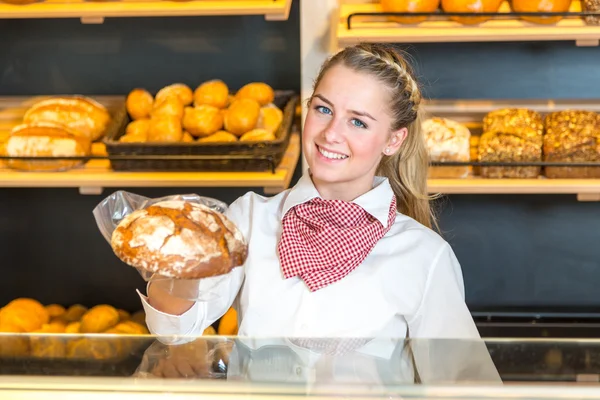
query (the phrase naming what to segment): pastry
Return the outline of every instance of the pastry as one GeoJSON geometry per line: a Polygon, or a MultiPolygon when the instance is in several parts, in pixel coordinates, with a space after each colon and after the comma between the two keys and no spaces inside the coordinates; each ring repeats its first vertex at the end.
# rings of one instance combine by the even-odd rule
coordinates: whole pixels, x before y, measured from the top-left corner
{"type": "Polygon", "coordinates": [[[198,142],[236,142],[238,141],[238,137],[226,131],[218,131],[212,135],[202,138],[199,139],[198,142]]]}
{"type": "Polygon", "coordinates": [[[68,322],[78,322],[87,311],[87,307],[84,306],[79,304],[75,304],[75,305],[70,306],[67,310],[64,316],[65,320],[68,322]]]}
{"type": "Polygon", "coordinates": [[[38,102],[28,109],[23,118],[23,124],[29,124],[39,122],[50,122],[63,125],[71,130],[82,133],[91,141],[98,140],[104,133],[111,119],[110,115],[105,107],[93,100],[86,97],[57,97],[38,102]]]}
{"type": "Polygon", "coordinates": [[[276,139],[274,134],[268,130],[262,129],[255,129],[248,132],[241,136],[240,141],[272,141],[276,139]]]}
{"type": "Polygon", "coordinates": [[[151,123],[151,119],[142,119],[133,121],[127,125],[126,130],[126,135],[135,136],[140,138],[144,140],[147,140],[149,130],[151,123]]]}
{"type": "Polygon", "coordinates": [[[57,304],[50,304],[52,305],[47,305],[45,308],[51,320],[53,318],[61,317],[66,313],[66,309],[62,306],[57,304]]]}
{"type": "Polygon", "coordinates": [[[179,97],[175,96],[165,97],[161,102],[155,102],[155,106],[151,113],[151,119],[158,118],[167,117],[171,117],[178,118],[180,121],[183,116],[184,112],[184,106],[179,97]]]}
{"type": "Polygon", "coordinates": [[[113,307],[108,305],[98,305],[86,312],[81,319],[80,332],[83,333],[99,333],[103,332],[119,323],[119,319],[120,319],[118,311],[113,307]]]}
{"type": "MultiPolygon", "coordinates": [[[[381,7],[384,12],[434,12],[439,8],[440,0],[381,0],[381,7]]],[[[416,24],[424,21],[428,18],[425,16],[417,16],[413,17],[389,17],[390,20],[405,24],[416,24]]]]}
{"type": "Polygon", "coordinates": [[[197,107],[201,105],[208,105],[222,109],[228,107],[230,100],[229,88],[222,80],[213,80],[202,83],[194,92],[194,105],[197,107]]]}
{"type": "MultiPolygon", "coordinates": [[[[444,12],[467,12],[475,14],[483,12],[498,12],[500,6],[502,2],[501,0],[441,0],[441,5],[444,12]]],[[[464,25],[472,25],[482,23],[492,18],[488,16],[480,17],[465,17],[451,16],[450,19],[458,22],[464,25]]]]}
{"type": "MultiPolygon", "coordinates": [[[[541,115],[537,112],[525,109],[501,109],[490,112],[484,117],[483,126],[484,132],[479,141],[478,158],[480,162],[540,162],[542,158],[542,149],[543,121],[541,115]]],[[[536,166],[494,167],[481,167],[481,176],[489,178],[537,178],[542,169],[536,166]]]]}
{"type": "Polygon", "coordinates": [[[185,131],[184,130],[182,138],[182,142],[189,143],[194,142],[194,138],[189,132],[185,131]]]}
{"type": "Polygon", "coordinates": [[[173,117],[167,117],[163,118],[153,118],[151,121],[148,137],[148,142],[180,142],[183,136],[183,132],[180,119],[173,117]]]}
{"type": "Polygon", "coordinates": [[[134,211],[122,220],[114,231],[111,240],[112,247],[116,255],[128,265],[167,277],[190,279],[207,277],[225,274],[244,263],[247,253],[247,246],[241,233],[227,217],[203,205],[182,201],[163,201],[142,209],[134,211]]]}
{"type": "MultiPolygon", "coordinates": [[[[544,137],[543,152],[544,161],[553,162],[600,162],[600,115],[594,112],[574,110],[567,110],[548,114],[545,119],[546,133],[544,137]]],[[[545,175],[550,178],[600,178],[600,167],[555,167],[547,166],[545,170],[545,175]]]]}
{"type": "Polygon", "coordinates": [[[196,137],[202,137],[209,136],[223,128],[224,118],[223,114],[220,109],[209,105],[201,105],[193,108],[191,107],[186,108],[183,119],[183,127],[191,134],[196,137]]]}
{"type": "Polygon", "coordinates": [[[65,333],[70,334],[78,334],[80,333],[80,329],[81,323],[79,322],[72,322],[68,324],[65,329],[65,333]]]}
{"type": "MultiPolygon", "coordinates": [[[[40,122],[21,125],[13,128],[6,144],[6,155],[16,157],[81,157],[89,155],[91,151],[91,143],[88,137],[67,127],[49,122],[40,122]]],[[[67,169],[81,164],[83,160],[18,160],[14,159],[7,162],[10,167],[25,170],[58,170],[67,169]]]]}
{"type": "MultiPolygon", "coordinates": [[[[512,0],[511,4],[513,11],[518,12],[568,12],[571,5],[571,0],[512,0]]],[[[538,17],[526,16],[522,16],[519,18],[533,23],[542,24],[553,24],[561,20],[562,16],[554,16],[550,17],[546,16],[538,17]]]]}
{"type": "MultiPolygon", "coordinates": [[[[422,124],[422,131],[424,135],[430,160],[434,162],[466,162],[470,161],[470,139],[471,135],[469,129],[463,125],[455,121],[444,118],[433,118],[425,120],[422,124]]],[[[429,169],[429,178],[463,178],[467,176],[469,172],[469,166],[431,166],[429,169]]]]}
{"type": "Polygon", "coordinates": [[[256,128],[265,129],[273,133],[277,131],[283,119],[283,112],[277,107],[273,105],[269,105],[261,108],[256,128]]]}
{"type": "Polygon", "coordinates": [[[132,119],[136,120],[138,119],[149,118],[154,106],[154,99],[152,95],[147,91],[143,89],[137,89],[132,90],[127,97],[126,102],[126,107],[129,114],[132,119]]]}
{"type": "Polygon", "coordinates": [[[256,100],[248,99],[236,99],[225,112],[224,123],[225,130],[238,136],[240,136],[256,127],[260,113],[260,105],[256,100]]]}
{"type": "Polygon", "coordinates": [[[273,102],[275,97],[273,89],[265,83],[258,82],[255,82],[244,85],[236,94],[235,97],[236,100],[243,99],[251,99],[257,101],[261,106],[265,106],[273,102]]]}
{"type": "Polygon", "coordinates": [[[184,106],[190,105],[193,100],[193,93],[191,89],[185,84],[178,83],[167,86],[163,88],[157,93],[155,98],[157,103],[161,102],[167,98],[173,96],[178,97],[181,102],[184,106]]]}

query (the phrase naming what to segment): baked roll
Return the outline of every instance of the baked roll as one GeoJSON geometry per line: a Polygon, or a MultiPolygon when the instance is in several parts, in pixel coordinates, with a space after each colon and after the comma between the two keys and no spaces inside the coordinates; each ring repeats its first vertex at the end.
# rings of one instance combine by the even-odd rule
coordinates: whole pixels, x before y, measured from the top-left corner
{"type": "Polygon", "coordinates": [[[155,118],[151,119],[150,127],[148,133],[148,142],[180,142],[184,136],[180,119],[173,117],[165,117],[163,118],[155,118]]]}
{"type": "Polygon", "coordinates": [[[272,141],[276,139],[274,134],[268,130],[262,129],[255,129],[248,132],[241,136],[240,141],[272,141]]]}
{"type": "Polygon", "coordinates": [[[228,107],[230,100],[229,88],[222,80],[213,80],[202,83],[194,92],[194,105],[197,107],[203,105],[208,105],[222,109],[228,107]]]}
{"type": "Polygon", "coordinates": [[[282,122],[283,118],[283,112],[279,108],[272,104],[261,108],[258,121],[256,127],[260,129],[264,129],[274,133],[278,130],[282,122]]]}
{"type": "Polygon", "coordinates": [[[214,134],[207,137],[201,138],[197,141],[200,142],[234,142],[238,141],[238,137],[226,131],[222,131],[215,132],[214,134]]]}
{"type": "Polygon", "coordinates": [[[23,123],[28,124],[40,122],[51,122],[63,125],[70,129],[81,133],[88,137],[90,141],[98,140],[104,133],[111,119],[110,115],[104,106],[89,98],[85,97],[56,97],[38,102],[28,109],[24,116],[23,123]]]}
{"type": "Polygon", "coordinates": [[[165,87],[160,90],[156,95],[156,102],[159,103],[169,97],[173,96],[178,97],[181,102],[184,106],[190,105],[193,100],[193,92],[186,84],[177,83],[165,87]]]}
{"type": "Polygon", "coordinates": [[[256,100],[248,99],[236,99],[225,112],[224,123],[225,130],[238,136],[242,136],[244,133],[248,132],[256,127],[260,113],[260,105],[256,100]]]}
{"type": "Polygon", "coordinates": [[[126,135],[138,137],[143,141],[147,140],[148,134],[151,124],[151,119],[141,119],[139,120],[133,121],[127,125],[126,130],[126,135]]]}
{"type": "Polygon", "coordinates": [[[180,121],[183,117],[184,111],[184,106],[182,101],[176,96],[165,97],[162,101],[156,101],[154,108],[151,113],[151,119],[155,118],[170,117],[178,118],[180,121]]]}
{"type": "Polygon", "coordinates": [[[148,91],[138,88],[131,91],[127,97],[126,102],[126,106],[128,113],[132,119],[136,120],[138,119],[149,118],[154,106],[154,98],[148,91]]]}
{"type": "Polygon", "coordinates": [[[195,107],[187,107],[185,110],[183,120],[183,127],[191,134],[196,137],[204,137],[209,136],[223,128],[224,118],[223,114],[220,109],[209,105],[202,105],[195,107]]]}
{"type": "MultiPolygon", "coordinates": [[[[434,162],[466,162],[470,161],[470,139],[471,135],[469,129],[465,126],[455,121],[444,118],[432,118],[422,122],[422,131],[424,135],[430,160],[434,162]]],[[[469,166],[431,166],[429,169],[429,178],[463,178],[469,175],[469,166]]]]}
{"type": "Polygon", "coordinates": [[[273,102],[275,97],[273,89],[269,85],[265,83],[258,82],[254,82],[245,85],[236,93],[235,98],[236,100],[243,99],[251,99],[257,101],[261,106],[265,106],[273,102]]]}
{"type": "Polygon", "coordinates": [[[182,142],[188,143],[193,142],[194,142],[194,138],[189,132],[185,131],[184,130],[182,138],[182,142]]]}
{"type": "Polygon", "coordinates": [[[244,263],[247,255],[247,246],[241,233],[237,228],[226,216],[203,205],[182,201],[163,201],[143,209],[134,211],[123,219],[114,231],[111,240],[112,247],[116,255],[128,265],[167,277],[185,279],[195,279],[225,274],[244,263]]]}
{"type": "MultiPolygon", "coordinates": [[[[13,128],[6,144],[6,155],[13,157],[81,157],[89,155],[91,151],[91,143],[89,138],[80,133],[59,124],[44,122],[19,125],[13,128]]],[[[80,160],[13,160],[6,162],[11,168],[26,170],[61,170],[71,168],[84,162],[80,160]]]]}
{"type": "MultiPolygon", "coordinates": [[[[546,133],[544,137],[543,152],[544,160],[550,162],[600,162],[600,115],[594,112],[574,110],[567,110],[548,114],[545,119],[546,133]]],[[[600,178],[600,167],[545,167],[545,175],[550,178],[600,178]]]]}

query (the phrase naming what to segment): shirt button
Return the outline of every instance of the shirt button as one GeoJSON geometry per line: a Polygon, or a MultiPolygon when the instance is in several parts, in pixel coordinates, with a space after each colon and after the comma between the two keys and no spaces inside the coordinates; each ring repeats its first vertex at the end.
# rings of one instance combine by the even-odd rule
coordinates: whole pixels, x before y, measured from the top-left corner
{"type": "Polygon", "coordinates": [[[298,376],[302,376],[302,369],[301,367],[297,367],[296,370],[296,375],[298,376]]]}

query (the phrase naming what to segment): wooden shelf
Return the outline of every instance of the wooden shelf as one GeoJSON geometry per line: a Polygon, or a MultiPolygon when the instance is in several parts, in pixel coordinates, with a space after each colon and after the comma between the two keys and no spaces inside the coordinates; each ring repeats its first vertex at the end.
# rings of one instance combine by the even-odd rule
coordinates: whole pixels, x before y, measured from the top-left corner
{"type": "MultiPolygon", "coordinates": [[[[535,24],[517,19],[502,19],[490,20],[475,26],[467,26],[448,19],[441,20],[430,20],[414,25],[405,25],[390,21],[385,17],[353,17],[351,30],[347,26],[347,15],[358,12],[382,12],[381,4],[367,0],[353,0],[353,4],[342,4],[339,9],[339,18],[337,22],[337,36],[337,47],[346,47],[360,42],[401,43],[438,42],[484,42],[507,41],[574,41],[580,46],[598,46],[600,42],[600,26],[587,25],[583,19],[564,19],[555,24],[547,25],[535,24]]],[[[574,0],[570,12],[581,12],[580,0],[574,0]]],[[[500,8],[499,12],[507,12],[511,9],[506,1],[500,8]]]]}
{"type": "MultiPolygon", "coordinates": [[[[111,170],[109,160],[93,160],[87,163],[83,168],[60,172],[24,172],[0,167],[0,187],[9,188],[25,187],[79,188],[81,194],[101,194],[104,188],[121,187],[263,187],[266,193],[273,194],[280,192],[288,188],[300,155],[300,143],[299,134],[294,133],[290,139],[290,143],[284,157],[274,173],[269,171],[261,172],[118,172],[111,170]]],[[[102,153],[101,145],[97,144],[96,154],[102,153]]]]}
{"type": "Polygon", "coordinates": [[[263,15],[268,20],[288,20],[292,0],[195,0],[189,1],[159,0],[152,1],[142,0],[89,1],[81,0],[66,1],[62,0],[47,0],[36,3],[25,5],[13,5],[0,2],[0,19],[37,18],[80,18],[83,23],[102,23],[104,18],[117,17],[165,17],[188,16],[225,16],[248,15],[263,15]]]}
{"type": "Polygon", "coordinates": [[[430,179],[428,182],[428,188],[430,193],[452,194],[576,194],[579,201],[600,201],[600,179],[547,179],[543,178],[535,179],[487,179],[476,177],[461,179],[430,179]]]}

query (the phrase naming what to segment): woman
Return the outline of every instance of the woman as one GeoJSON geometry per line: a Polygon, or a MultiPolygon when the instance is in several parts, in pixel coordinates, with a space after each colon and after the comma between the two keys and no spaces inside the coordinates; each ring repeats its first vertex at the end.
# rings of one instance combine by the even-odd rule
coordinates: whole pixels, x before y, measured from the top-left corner
{"type": "Polygon", "coordinates": [[[193,302],[172,297],[158,285],[149,284],[148,297],[141,295],[150,330],[157,335],[199,335],[234,303],[239,313],[239,336],[284,337],[355,337],[480,338],[465,302],[461,269],[450,246],[430,228],[435,225],[426,188],[428,163],[424,140],[420,133],[421,93],[409,65],[393,48],[380,45],[361,45],[345,49],[325,63],[316,81],[303,131],[303,151],[310,169],[294,187],[272,198],[249,193],[235,201],[226,214],[242,231],[249,245],[248,258],[243,268],[237,268],[211,290],[211,301],[193,302]]]}

